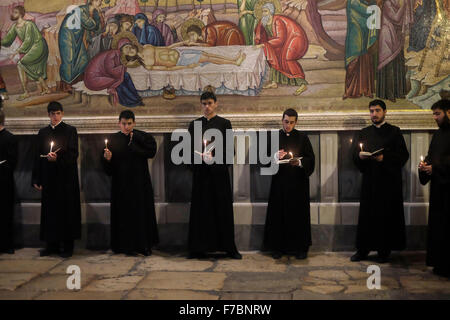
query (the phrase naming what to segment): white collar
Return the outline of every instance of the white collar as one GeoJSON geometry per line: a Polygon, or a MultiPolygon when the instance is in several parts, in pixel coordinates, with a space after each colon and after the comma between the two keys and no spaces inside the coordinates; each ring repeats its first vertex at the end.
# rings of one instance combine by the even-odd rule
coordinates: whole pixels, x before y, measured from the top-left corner
{"type": "Polygon", "coordinates": [[[379,128],[385,124],[387,122],[385,121],[384,121],[380,124],[374,124],[375,127],[379,128]]]}
{"type": "Polygon", "coordinates": [[[62,120],[54,126],[51,124],[50,125],[51,128],[54,129],[62,122],[62,120]]]}

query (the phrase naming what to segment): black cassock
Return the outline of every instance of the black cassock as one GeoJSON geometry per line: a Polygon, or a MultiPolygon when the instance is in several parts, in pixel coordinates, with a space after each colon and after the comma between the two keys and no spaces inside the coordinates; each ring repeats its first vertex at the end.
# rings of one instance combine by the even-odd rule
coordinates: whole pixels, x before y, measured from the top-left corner
{"type": "MultiPolygon", "coordinates": [[[[223,136],[223,164],[207,164],[203,161],[200,165],[192,162],[193,176],[189,229],[188,247],[190,252],[195,253],[201,253],[219,251],[223,251],[231,253],[237,252],[234,236],[234,223],[232,197],[232,191],[228,166],[225,162],[226,158],[226,130],[232,128],[230,121],[217,115],[208,120],[204,117],[199,118],[191,122],[189,127],[189,131],[191,135],[192,151],[194,147],[194,121],[200,121],[202,124],[202,136],[205,130],[214,128],[220,130],[223,136]]],[[[194,157],[194,152],[192,152],[192,160],[194,157]]],[[[200,140],[202,137],[196,137],[200,140]]]]}
{"type": "Polygon", "coordinates": [[[404,139],[398,127],[385,123],[378,129],[374,124],[361,130],[353,142],[352,149],[353,161],[362,174],[362,182],[360,198],[360,205],[356,241],[357,250],[388,252],[392,250],[403,250],[406,245],[405,223],[402,187],[402,168],[407,162],[409,155],[404,139]],[[360,143],[364,144],[362,150],[372,152],[385,148],[382,152],[384,157],[382,163],[374,160],[363,160],[359,159],[360,143]]]}
{"type": "Polygon", "coordinates": [[[424,172],[419,171],[420,183],[425,184],[431,181],[430,200],[428,223],[427,242],[427,257],[426,259],[427,265],[440,268],[450,272],[450,125],[438,130],[433,136],[429,149],[428,154],[424,161],[432,165],[432,174],[431,176],[424,172]]]}
{"type": "MultiPolygon", "coordinates": [[[[271,187],[266,218],[264,238],[264,249],[268,251],[286,252],[287,253],[307,252],[311,243],[310,202],[309,177],[313,172],[315,167],[315,156],[309,139],[306,134],[294,129],[289,134],[280,129],[279,136],[279,150],[284,149],[285,152],[292,152],[293,157],[302,157],[301,162],[302,166],[296,166],[288,164],[280,164],[278,172],[272,177],[271,187]]],[[[289,153],[285,158],[286,159],[290,157],[289,153]]]]}
{"type": "Polygon", "coordinates": [[[61,122],[53,129],[50,125],[40,130],[37,137],[35,158],[32,176],[32,184],[42,185],[40,239],[49,243],[54,242],[70,241],[81,238],[81,217],[80,194],[77,163],[78,153],[78,136],[76,128],[65,123],[61,122]],[[50,162],[45,158],[41,158],[40,155],[47,155],[50,150],[50,143],[54,141],[53,151],[57,151],[57,158],[56,162],[50,162]]]}
{"type": "Polygon", "coordinates": [[[5,129],[0,131],[0,162],[2,162],[0,165],[0,252],[4,252],[9,250],[14,249],[13,229],[14,199],[14,187],[15,189],[13,173],[17,162],[17,141],[14,135],[5,129]]]}
{"type": "Polygon", "coordinates": [[[114,134],[109,138],[108,147],[112,154],[111,162],[105,160],[102,153],[104,168],[108,175],[112,176],[111,205],[111,247],[114,252],[137,252],[151,249],[159,240],[155,210],[153,189],[147,160],[155,156],[157,149],[156,141],[151,134],[138,130],[133,130],[133,137],[130,143],[130,137],[120,132],[114,134]]]}

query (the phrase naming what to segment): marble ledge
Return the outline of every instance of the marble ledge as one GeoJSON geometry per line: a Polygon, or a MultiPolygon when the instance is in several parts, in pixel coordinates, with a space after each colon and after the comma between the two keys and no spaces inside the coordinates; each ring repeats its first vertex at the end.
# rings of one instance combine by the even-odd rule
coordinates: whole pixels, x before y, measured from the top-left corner
{"type": "MultiPolygon", "coordinates": [[[[309,131],[335,131],[358,130],[370,124],[369,112],[320,112],[318,113],[300,113],[297,127],[302,130],[309,131]]],[[[171,132],[176,129],[187,129],[189,122],[200,115],[187,115],[170,116],[162,115],[154,115],[137,116],[137,129],[158,133],[171,132]]],[[[429,110],[417,110],[415,111],[393,111],[388,113],[386,121],[398,126],[403,130],[433,130],[437,128],[429,110]]],[[[68,116],[64,118],[67,123],[75,126],[80,134],[108,133],[117,131],[117,116],[68,116]]],[[[231,120],[234,129],[278,129],[280,125],[280,114],[266,113],[268,114],[223,114],[223,116],[231,120]]],[[[16,134],[36,134],[40,128],[48,125],[48,117],[33,118],[23,117],[13,118],[6,118],[6,127],[16,134]]]]}

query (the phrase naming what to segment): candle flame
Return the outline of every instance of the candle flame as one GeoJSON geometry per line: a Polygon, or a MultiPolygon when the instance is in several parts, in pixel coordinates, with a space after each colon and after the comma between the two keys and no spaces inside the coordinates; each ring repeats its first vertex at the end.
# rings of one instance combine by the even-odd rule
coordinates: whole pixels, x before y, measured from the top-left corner
{"type": "Polygon", "coordinates": [[[420,158],[422,163],[424,160],[424,156],[422,155],[420,158]]]}

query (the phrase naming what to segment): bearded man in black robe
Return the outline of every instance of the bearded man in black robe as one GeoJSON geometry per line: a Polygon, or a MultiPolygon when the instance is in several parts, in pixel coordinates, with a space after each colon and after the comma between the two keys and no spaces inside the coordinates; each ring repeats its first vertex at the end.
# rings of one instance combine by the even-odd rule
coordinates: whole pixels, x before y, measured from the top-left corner
{"type": "Polygon", "coordinates": [[[46,242],[46,248],[40,252],[40,256],[47,256],[56,253],[65,258],[72,256],[74,247],[74,240],[81,238],[81,217],[80,194],[77,162],[78,154],[78,136],[76,128],[67,124],[62,121],[64,114],[62,105],[55,101],[48,103],[47,111],[51,122],[47,127],[40,129],[37,138],[35,159],[32,174],[32,184],[35,189],[42,191],[40,236],[41,240],[46,242]]]}
{"type": "Polygon", "coordinates": [[[232,196],[232,190],[228,168],[225,160],[226,156],[226,131],[232,129],[230,121],[217,115],[216,110],[218,106],[217,98],[212,91],[205,91],[200,98],[203,116],[191,122],[188,129],[191,137],[193,179],[190,214],[188,247],[189,253],[189,258],[202,258],[209,252],[226,252],[228,256],[234,259],[241,259],[242,257],[236,248],[234,236],[234,222],[232,196]],[[207,141],[203,138],[205,131],[211,129],[218,129],[223,137],[223,145],[218,147],[223,149],[221,160],[218,154],[216,160],[216,149],[212,150],[208,146],[212,141],[207,141]],[[194,131],[195,123],[201,126],[201,135],[195,136],[194,131]],[[197,165],[194,161],[195,157],[202,157],[197,165]],[[201,145],[202,150],[195,150],[195,144],[201,145]]]}
{"type": "Polygon", "coordinates": [[[152,247],[159,242],[154,200],[154,194],[147,160],[156,156],[157,144],[152,135],[143,131],[134,129],[135,123],[135,114],[129,110],[121,111],[119,118],[120,132],[115,133],[105,143],[103,158],[104,167],[108,175],[112,176],[111,205],[111,247],[114,253],[123,253],[133,256],[137,254],[148,256],[152,255],[152,247]]]}
{"type": "Polygon", "coordinates": [[[309,139],[306,134],[295,129],[298,117],[297,112],[293,109],[286,109],[282,117],[282,128],[279,132],[279,150],[275,155],[276,159],[288,159],[287,163],[279,164],[278,172],[272,177],[271,187],[266,218],[264,238],[264,249],[272,252],[273,259],[280,259],[283,253],[295,255],[297,259],[305,259],[312,243],[311,238],[309,176],[313,173],[315,166],[315,156],[309,139]]]}
{"type": "Polygon", "coordinates": [[[362,174],[362,181],[356,243],[357,252],[351,257],[351,261],[358,261],[365,260],[371,251],[378,251],[378,262],[383,263],[387,262],[392,250],[403,250],[406,246],[406,237],[402,185],[402,168],[407,162],[409,155],[404,139],[399,128],[386,122],[385,117],[387,112],[385,103],[381,100],[372,100],[369,105],[371,120],[373,124],[358,132],[356,139],[353,139],[352,151],[354,163],[362,174]],[[364,154],[364,152],[375,152],[379,152],[373,155],[364,154]]]}
{"type": "MultiPolygon", "coordinates": [[[[14,135],[4,128],[5,120],[5,115],[0,106],[0,254],[5,253],[14,254],[14,235],[13,231],[14,225],[13,221],[14,211],[14,191],[15,187],[13,174],[17,161],[17,141],[14,135]]],[[[0,97],[0,103],[3,101],[0,97]]]]}
{"type": "Polygon", "coordinates": [[[433,272],[438,275],[450,277],[450,180],[450,100],[441,100],[432,105],[433,117],[440,128],[434,134],[430,144],[428,154],[424,160],[419,164],[419,174],[420,182],[424,185],[431,181],[431,185],[429,207],[426,265],[434,267],[433,272]]]}

